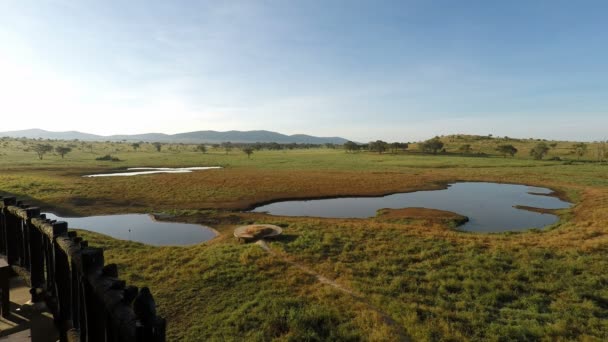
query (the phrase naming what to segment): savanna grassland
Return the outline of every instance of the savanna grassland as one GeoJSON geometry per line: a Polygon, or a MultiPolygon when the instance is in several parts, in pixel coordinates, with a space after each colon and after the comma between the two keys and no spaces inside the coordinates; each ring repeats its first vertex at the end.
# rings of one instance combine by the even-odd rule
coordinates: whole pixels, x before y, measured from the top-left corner
{"type": "Polygon", "coordinates": [[[572,153],[572,142],[555,142],[543,160],[533,160],[527,153],[538,141],[445,136],[446,152],[435,155],[418,153],[415,145],[410,145],[411,152],[382,153],[361,152],[347,153],[340,149],[257,151],[249,158],[239,150],[225,151],[211,148],[205,154],[188,145],[164,145],[159,153],[148,143],[135,150],[127,143],[49,142],[54,145],[73,143],[72,151],[63,158],[48,152],[41,161],[28,149],[39,141],[6,140],[0,143],[0,190],[3,195],[14,195],[52,211],[70,215],[104,214],[134,212],[162,212],[172,214],[172,220],[204,223],[217,229],[221,235],[209,242],[187,247],[154,247],[85,232],[90,244],[105,247],[106,260],[118,264],[122,275],[130,284],[150,286],[157,300],[159,312],[169,320],[169,340],[378,340],[578,340],[601,341],[608,338],[608,166],[595,162],[595,144],[580,157],[572,153]],[[448,213],[393,211],[367,219],[327,219],[300,217],[281,217],[241,212],[255,204],[281,199],[383,194],[424,189],[437,189],[456,181],[488,181],[546,186],[574,203],[573,208],[559,211],[560,221],[553,226],[521,233],[477,234],[462,232],[454,228],[459,217],[448,213]],[[256,244],[240,244],[231,237],[233,227],[253,222],[277,224],[284,228],[284,236],[268,242],[269,251],[256,244]],[[81,175],[138,167],[217,166],[223,169],[181,174],[163,174],[132,177],[85,178],[81,175]],[[497,155],[496,147],[507,142],[520,150],[513,158],[497,155]],[[123,161],[95,161],[107,153],[123,161]],[[460,150],[463,143],[472,145],[465,154],[460,150]]]}

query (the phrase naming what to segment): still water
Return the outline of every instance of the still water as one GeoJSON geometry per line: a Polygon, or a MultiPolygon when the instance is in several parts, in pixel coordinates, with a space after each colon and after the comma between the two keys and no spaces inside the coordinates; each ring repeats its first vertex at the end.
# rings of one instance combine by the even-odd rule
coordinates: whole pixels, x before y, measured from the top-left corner
{"type": "Polygon", "coordinates": [[[88,175],[82,176],[87,178],[94,177],[105,177],[128,176],[132,176],[153,174],[166,173],[190,173],[194,171],[197,171],[213,169],[220,169],[223,167],[217,166],[211,166],[209,167],[195,167],[173,168],[147,168],[143,167],[129,168],[128,167],[127,172],[120,172],[88,175]]]}
{"type": "Polygon", "coordinates": [[[515,208],[516,205],[547,209],[559,209],[568,208],[571,204],[554,197],[545,195],[552,193],[550,189],[520,185],[479,182],[463,182],[449,185],[447,189],[401,193],[380,197],[336,198],[332,199],[285,201],[272,203],[255,208],[252,212],[266,212],[273,215],[288,216],[302,216],[336,218],[365,218],[375,216],[377,210],[384,208],[396,209],[410,207],[420,207],[436,209],[454,212],[468,217],[469,221],[458,229],[474,232],[493,232],[516,231],[543,227],[557,222],[558,217],[552,214],[544,214],[515,208]]]}
{"type": "Polygon", "coordinates": [[[83,229],[111,236],[118,239],[134,241],[156,246],[177,245],[188,245],[195,244],[213,239],[216,235],[214,231],[208,227],[202,225],[170,222],[155,221],[151,215],[143,214],[135,214],[95,216],[72,218],[59,217],[50,213],[46,213],[46,217],[49,219],[68,222],[68,227],[74,229],[83,229]]]}

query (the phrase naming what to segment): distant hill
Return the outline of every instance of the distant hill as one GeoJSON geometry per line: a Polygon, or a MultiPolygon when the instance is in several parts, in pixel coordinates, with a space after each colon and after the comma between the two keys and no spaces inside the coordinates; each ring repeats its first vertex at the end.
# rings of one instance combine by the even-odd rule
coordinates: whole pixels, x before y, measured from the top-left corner
{"type": "Polygon", "coordinates": [[[199,131],[175,134],[152,133],[132,135],[118,135],[104,136],[79,132],[77,131],[53,132],[40,129],[29,129],[27,130],[0,132],[0,137],[5,137],[39,139],[73,140],[76,139],[84,141],[134,141],[155,142],[178,143],[218,143],[230,141],[236,143],[272,142],[281,143],[298,143],[321,144],[329,143],[342,144],[349,140],[339,137],[317,137],[303,134],[287,135],[275,132],[262,130],[250,131],[228,131],[224,132],[216,131],[199,131]]]}

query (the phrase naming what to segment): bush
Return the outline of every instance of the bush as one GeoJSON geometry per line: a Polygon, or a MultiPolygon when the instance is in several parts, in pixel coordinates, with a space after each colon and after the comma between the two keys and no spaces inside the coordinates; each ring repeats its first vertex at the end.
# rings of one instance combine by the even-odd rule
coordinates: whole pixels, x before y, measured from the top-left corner
{"type": "Polygon", "coordinates": [[[96,158],[97,161],[108,161],[117,162],[121,161],[118,157],[114,157],[108,154],[104,156],[96,158]]]}
{"type": "Polygon", "coordinates": [[[443,152],[444,144],[440,139],[439,137],[436,137],[419,144],[419,148],[422,152],[429,153],[437,154],[438,150],[443,152]]]}

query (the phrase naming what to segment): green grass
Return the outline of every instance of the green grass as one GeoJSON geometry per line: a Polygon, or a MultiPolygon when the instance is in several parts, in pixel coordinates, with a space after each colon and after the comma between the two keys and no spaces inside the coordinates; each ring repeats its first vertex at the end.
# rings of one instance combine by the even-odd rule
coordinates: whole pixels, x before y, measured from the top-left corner
{"type": "MultiPolygon", "coordinates": [[[[0,147],[0,190],[48,208],[74,214],[165,211],[177,215],[176,220],[205,223],[219,230],[221,235],[211,242],[189,247],[153,247],[83,232],[92,245],[104,246],[107,261],[119,264],[121,275],[132,284],[150,286],[158,302],[160,313],[169,319],[169,340],[382,341],[397,340],[405,334],[414,340],[433,341],[583,340],[597,341],[608,340],[608,166],[587,161],[578,163],[568,150],[572,143],[560,142],[553,153],[573,162],[531,160],[525,153],[536,141],[513,141],[522,153],[514,158],[447,155],[349,153],[327,149],[280,151],[256,151],[250,160],[241,151],[203,153],[191,151],[192,147],[175,145],[159,153],[146,145],[136,153],[126,144],[102,143],[68,154],[64,160],[52,154],[39,161],[33,152],[22,151],[23,143],[12,140],[0,147]],[[519,183],[551,187],[576,204],[574,208],[561,211],[560,222],[549,229],[538,229],[523,233],[477,234],[454,231],[449,222],[417,220],[288,218],[227,211],[274,199],[345,195],[367,195],[435,188],[457,180],[519,183]],[[224,169],[187,174],[89,179],[80,175],[136,166],[198,166],[221,165],[224,169]],[[252,222],[278,224],[284,228],[284,236],[270,244],[274,254],[265,253],[259,246],[236,243],[231,236],[233,227],[252,222]],[[100,162],[93,159],[109,153],[125,161],[119,162],[100,162]],[[337,288],[318,281],[317,274],[336,282],[337,288]]],[[[477,150],[488,153],[501,141],[468,138],[477,150]]],[[[466,139],[446,137],[448,153],[456,150],[466,139]]]]}

